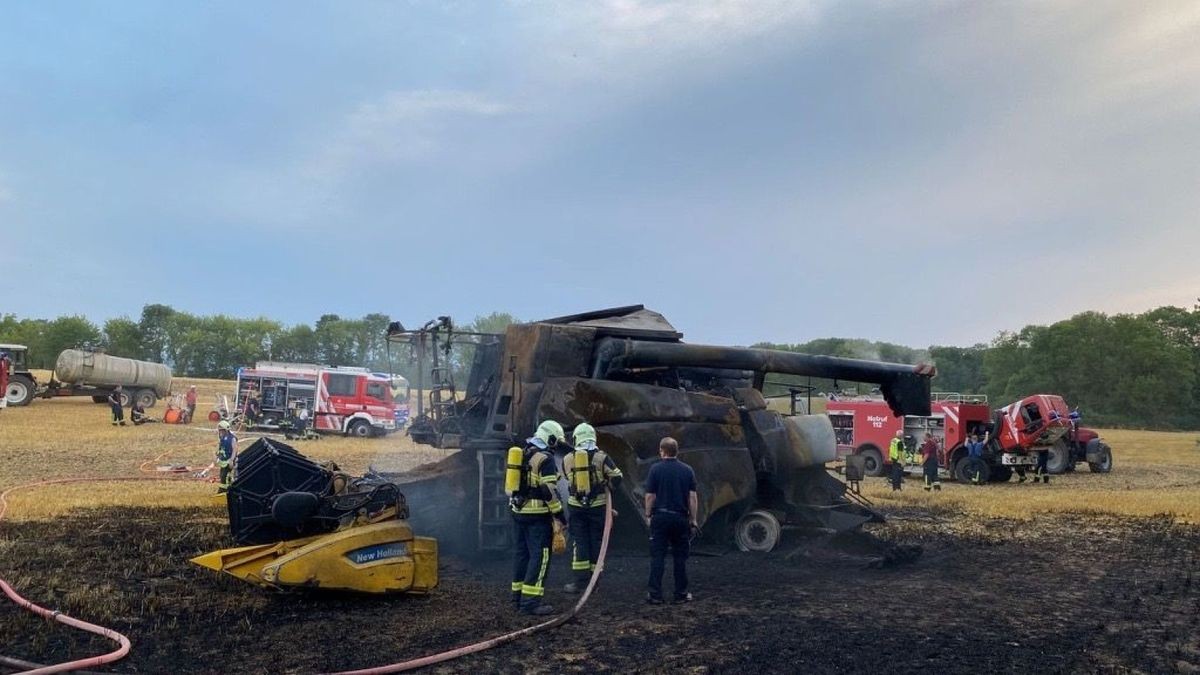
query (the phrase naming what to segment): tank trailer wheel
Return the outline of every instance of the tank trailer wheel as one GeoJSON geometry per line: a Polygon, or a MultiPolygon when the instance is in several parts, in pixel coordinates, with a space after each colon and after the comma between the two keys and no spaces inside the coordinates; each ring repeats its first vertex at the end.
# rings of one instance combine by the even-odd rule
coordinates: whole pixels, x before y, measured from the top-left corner
{"type": "Polygon", "coordinates": [[[885,475],[885,469],[882,454],[878,449],[869,447],[860,450],[858,453],[863,459],[863,466],[865,475],[871,477],[877,477],[885,475]]]}
{"type": "Polygon", "coordinates": [[[145,408],[150,408],[154,406],[158,399],[154,391],[149,389],[140,389],[135,394],[135,399],[145,408]]]}
{"type": "Polygon", "coordinates": [[[107,402],[106,397],[102,396],[92,396],[91,399],[93,403],[99,404],[103,404],[107,402]]]}
{"type": "Polygon", "coordinates": [[[739,549],[746,552],[759,552],[764,553],[772,551],[778,543],[782,527],[779,521],[771,512],[760,510],[753,510],[741,517],[735,525],[735,539],[739,549]]]}
{"type": "Polygon", "coordinates": [[[1095,463],[1089,462],[1088,465],[1091,472],[1096,473],[1107,473],[1111,472],[1113,465],[1113,460],[1110,446],[1104,445],[1101,460],[1095,463]]]}
{"type": "Polygon", "coordinates": [[[4,394],[9,406],[28,406],[33,399],[36,392],[33,382],[29,378],[18,375],[12,377],[8,382],[7,387],[4,394]]]}
{"type": "Polygon", "coordinates": [[[372,435],[371,425],[363,419],[352,422],[348,429],[348,434],[360,438],[366,438],[372,435]]]}

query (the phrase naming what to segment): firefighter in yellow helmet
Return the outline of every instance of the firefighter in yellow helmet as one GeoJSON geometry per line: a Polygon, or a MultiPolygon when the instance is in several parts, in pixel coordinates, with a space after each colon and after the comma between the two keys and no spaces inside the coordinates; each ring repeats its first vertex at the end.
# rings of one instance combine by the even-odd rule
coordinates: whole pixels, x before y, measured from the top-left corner
{"type": "Polygon", "coordinates": [[[216,464],[219,469],[219,478],[218,493],[227,492],[231,479],[237,441],[231,430],[230,422],[222,420],[218,425],[218,447],[216,453],[216,464]]]}
{"type": "Polygon", "coordinates": [[[580,423],[573,431],[575,451],[565,454],[563,461],[563,471],[568,484],[568,522],[571,538],[571,566],[574,579],[564,587],[568,593],[578,593],[584,589],[595,569],[602,538],[607,500],[606,488],[616,489],[622,478],[622,473],[610,456],[597,446],[595,429],[588,423],[580,423]]]}
{"type": "Polygon", "coordinates": [[[510,447],[505,489],[509,492],[515,532],[515,550],[511,590],[513,603],[521,613],[536,615],[553,614],[552,608],[542,603],[554,534],[566,527],[562,504],[557,493],[558,472],[553,453],[565,436],[562,425],[548,419],[539,425],[533,437],[527,439],[524,448],[510,447]]]}

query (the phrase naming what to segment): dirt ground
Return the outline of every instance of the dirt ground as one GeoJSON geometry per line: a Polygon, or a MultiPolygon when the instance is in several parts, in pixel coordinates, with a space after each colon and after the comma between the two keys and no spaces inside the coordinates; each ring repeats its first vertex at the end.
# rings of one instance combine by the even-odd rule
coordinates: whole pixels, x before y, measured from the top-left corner
{"type": "MultiPolygon", "coordinates": [[[[932,496],[910,488],[894,496],[872,481],[866,487],[890,522],[869,527],[872,536],[922,553],[914,560],[881,566],[860,538],[830,540],[793,533],[771,556],[731,553],[693,557],[690,565],[695,603],[647,607],[642,601],[648,560],[640,550],[617,550],[584,617],[548,633],[444,665],[437,672],[917,672],[1200,672],[1200,527],[1186,514],[1200,509],[1191,468],[1197,464],[1196,434],[1112,433],[1132,447],[1126,458],[1116,442],[1117,470],[1106,476],[1078,473],[1045,486],[955,486],[932,496]],[[1152,516],[1160,490],[1181,490],[1170,515],[1152,516]]],[[[189,481],[40,487],[13,495],[10,514],[0,524],[0,575],[33,601],[129,634],[134,648],[113,672],[308,673],[385,664],[466,643],[533,623],[508,607],[508,560],[470,562],[443,555],[440,588],[428,596],[367,597],[350,595],[270,594],[187,563],[193,555],[229,545],[223,510],[208,505],[209,484],[189,481]]],[[[103,411],[72,401],[40,401],[26,409],[0,411],[0,490],[33,478],[89,473],[131,476],[142,461],[168,450],[189,462],[204,462],[208,449],[196,446],[197,431],[169,428],[112,430],[103,426],[103,411]]],[[[50,663],[108,651],[112,643],[42,620],[0,599],[0,655],[50,663]]],[[[438,457],[388,439],[319,441],[300,446],[303,453],[333,457],[357,471],[385,456],[398,469],[438,457]]],[[[558,558],[552,570],[547,602],[564,608],[567,560],[558,558]]]]}

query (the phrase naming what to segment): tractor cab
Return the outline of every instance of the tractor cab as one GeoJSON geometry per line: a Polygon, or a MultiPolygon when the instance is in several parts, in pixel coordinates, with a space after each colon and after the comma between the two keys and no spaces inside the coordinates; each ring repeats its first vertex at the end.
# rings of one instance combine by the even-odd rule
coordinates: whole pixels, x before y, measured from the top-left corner
{"type": "Polygon", "coordinates": [[[10,369],[13,373],[24,372],[28,370],[27,363],[27,346],[15,344],[0,344],[0,354],[7,353],[10,365],[10,369]]]}
{"type": "Polygon", "coordinates": [[[1028,450],[1053,446],[1058,440],[1066,435],[1071,430],[1070,412],[1062,397],[1055,395],[1033,395],[1005,407],[997,411],[994,432],[1006,450],[1028,450]]]}

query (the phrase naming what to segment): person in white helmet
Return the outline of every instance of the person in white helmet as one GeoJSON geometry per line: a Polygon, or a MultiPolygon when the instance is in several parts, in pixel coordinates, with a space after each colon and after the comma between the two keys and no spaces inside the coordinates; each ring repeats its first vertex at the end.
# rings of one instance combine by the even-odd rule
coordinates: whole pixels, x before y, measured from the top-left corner
{"type": "Polygon", "coordinates": [[[562,425],[550,419],[539,425],[533,437],[527,439],[522,456],[519,486],[509,499],[514,521],[515,545],[511,591],[513,604],[522,614],[545,615],[555,613],[551,607],[542,603],[555,530],[565,530],[566,525],[563,507],[557,492],[558,471],[553,454],[559,444],[565,441],[562,425]]]}
{"type": "Polygon", "coordinates": [[[227,491],[230,484],[236,450],[236,438],[232,432],[229,421],[221,421],[218,425],[218,447],[216,453],[216,464],[219,469],[218,493],[223,493],[227,491]]]}

